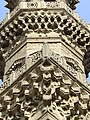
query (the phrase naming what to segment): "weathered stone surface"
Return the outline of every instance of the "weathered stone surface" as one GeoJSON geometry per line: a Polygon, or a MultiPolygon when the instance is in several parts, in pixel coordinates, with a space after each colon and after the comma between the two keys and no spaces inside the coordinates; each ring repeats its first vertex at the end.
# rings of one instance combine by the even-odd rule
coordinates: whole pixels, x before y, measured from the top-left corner
{"type": "Polygon", "coordinates": [[[0,88],[0,119],[3,120],[83,120],[90,120],[90,87],[86,80],[86,78],[83,63],[83,58],[85,54],[87,46],[89,44],[90,34],[90,30],[87,24],[84,23],[80,18],[72,9],[75,9],[75,5],[80,1],[76,0],[59,0],[61,1],[55,0],[51,1],[45,0],[39,1],[12,0],[7,1],[7,6],[10,10],[10,12],[0,26],[0,49],[1,57],[0,61],[4,63],[0,63],[1,69],[1,73],[0,71],[1,79],[4,73],[3,84],[0,88]],[[5,67],[3,66],[5,62],[5,67]]]}

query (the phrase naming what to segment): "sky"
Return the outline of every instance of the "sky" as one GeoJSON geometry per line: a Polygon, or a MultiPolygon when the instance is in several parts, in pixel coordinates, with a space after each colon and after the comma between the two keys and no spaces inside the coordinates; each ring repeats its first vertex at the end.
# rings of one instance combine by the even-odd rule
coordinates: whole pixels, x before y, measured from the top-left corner
{"type": "MultiPolygon", "coordinates": [[[[75,10],[79,15],[81,18],[81,20],[82,18],[85,22],[90,23],[90,0],[80,0],[80,2],[81,3],[77,4],[77,9],[75,10]]],[[[0,0],[0,23],[5,17],[6,13],[10,12],[9,11],[8,9],[4,7],[6,4],[5,0],[0,0]]],[[[89,80],[90,82],[90,77],[88,78],[89,80]]]]}

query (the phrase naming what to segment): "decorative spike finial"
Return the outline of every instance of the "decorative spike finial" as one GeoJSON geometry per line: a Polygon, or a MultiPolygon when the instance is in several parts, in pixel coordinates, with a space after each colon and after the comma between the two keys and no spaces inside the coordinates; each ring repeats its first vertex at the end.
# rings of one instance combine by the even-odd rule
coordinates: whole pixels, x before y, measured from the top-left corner
{"type": "Polygon", "coordinates": [[[75,5],[81,1],[79,0],[67,0],[67,3],[69,7],[73,10],[77,9],[76,8],[76,6],[75,5]]]}

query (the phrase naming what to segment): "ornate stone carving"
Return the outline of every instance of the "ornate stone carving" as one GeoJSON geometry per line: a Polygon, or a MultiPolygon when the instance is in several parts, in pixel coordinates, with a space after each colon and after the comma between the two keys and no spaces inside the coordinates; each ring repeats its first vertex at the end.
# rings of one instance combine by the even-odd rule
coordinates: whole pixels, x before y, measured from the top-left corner
{"type": "MultiPolygon", "coordinates": [[[[74,77],[79,80],[83,74],[83,72],[81,68],[79,67],[78,62],[77,63],[74,59],[63,56],[60,56],[60,55],[53,52],[48,48],[48,44],[46,43],[45,43],[41,51],[36,52],[32,54],[28,55],[27,59],[27,63],[25,62],[25,58],[19,59],[15,61],[7,72],[6,74],[6,78],[5,79],[7,80],[4,80],[4,84],[1,88],[1,90],[3,86],[5,88],[7,87],[15,81],[19,76],[19,75],[23,74],[26,70],[32,66],[41,59],[48,58],[50,58],[54,60],[60,65],[68,72],[74,77]],[[26,69],[26,64],[28,64],[28,66],[26,69]]],[[[66,81],[67,80],[63,80],[63,82],[68,84],[68,80],[66,81]]],[[[23,82],[22,85],[27,84],[27,82],[23,82]]],[[[88,86],[87,83],[86,86],[88,86]]],[[[69,78],[64,78],[67,79],[69,78]]],[[[66,89],[65,87],[64,89],[66,89]]]]}
{"type": "Polygon", "coordinates": [[[52,2],[46,2],[47,9],[48,8],[53,8],[60,7],[60,2],[54,2],[56,1],[52,2]]]}
{"type": "MultiPolygon", "coordinates": [[[[54,64],[47,58],[43,60],[43,62],[36,67],[26,76],[15,86],[13,90],[12,90],[5,96],[3,100],[8,106],[7,109],[3,103],[0,103],[4,106],[1,108],[3,108],[1,112],[4,112],[8,110],[7,117],[8,115],[8,119],[13,119],[14,117],[14,116],[19,119],[23,118],[23,114],[25,118],[31,119],[35,119],[36,115],[39,113],[40,115],[45,113],[46,112],[47,112],[54,115],[56,118],[57,116],[59,117],[63,120],[71,119],[72,120],[77,119],[81,120],[83,118],[88,120],[89,108],[89,104],[90,100],[89,96],[89,92],[82,88],[82,84],[80,87],[79,83],[78,83],[73,80],[61,70],[60,69],[59,67],[54,64]],[[86,114],[86,116],[83,116],[84,111],[86,114]],[[14,112],[13,111],[13,110],[17,111],[16,113],[14,112]],[[9,114],[10,112],[10,116],[9,114]]],[[[6,120],[6,115],[3,115],[3,117],[6,120]]],[[[39,115],[38,118],[39,120],[39,115]]]]}
{"type": "Polygon", "coordinates": [[[2,30],[0,35],[1,37],[1,42],[0,40],[1,45],[1,49],[4,55],[8,57],[8,56],[16,46],[23,42],[25,39],[24,37],[23,38],[19,35],[25,36],[24,35],[26,34],[26,31],[30,33],[34,32],[39,34],[43,33],[44,34],[54,32],[59,34],[59,36],[62,32],[62,35],[66,35],[68,37],[68,41],[76,46],[77,46],[77,44],[83,48],[84,48],[85,44],[87,44],[89,41],[90,36],[88,32],[81,27],[79,25],[75,20],[70,19],[70,18],[67,14],[66,12],[58,13],[59,12],[53,13],[53,9],[50,13],[43,10],[44,11],[40,10],[42,11],[34,12],[33,11],[29,13],[30,12],[23,12],[15,19],[9,24],[10,25],[5,27],[5,30],[2,30]],[[68,18],[69,17],[69,21],[68,18]],[[73,31],[75,32],[72,32],[73,31]]]}
{"type": "Polygon", "coordinates": [[[38,2],[27,2],[27,8],[37,8],[38,6],[38,2]]]}
{"type": "Polygon", "coordinates": [[[4,83],[7,82],[5,86],[6,87],[7,87],[15,81],[15,78],[16,80],[19,76],[20,75],[24,73],[26,69],[25,60],[25,58],[20,58],[22,59],[19,59],[15,61],[7,72],[5,76],[6,76],[6,80],[4,80],[4,83]]]}
{"type": "Polygon", "coordinates": [[[47,0],[44,1],[16,0],[15,4],[13,0],[7,0],[7,6],[11,11],[8,18],[4,21],[0,27],[0,49],[7,64],[6,65],[4,79],[4,84],[0,88],[0,119],[3,120],[63,120],[90,120],[90,91],[87,86],[86,81],[81,79],[84,79],[84,70],[83,65],[79,64],[82,60],[83,55],[83,51],[89,42],[90,36],[89,31],[86,25],[79,17],[71,8],[75,10],[75,4],[77,4],[78,0],[64,0],[57,1],[47,2],[47,0]],[[43,48],[39,50],[44,42],[45,41],[43,48]],[[15,63],[10,63],[11,60],[15,63]],[[52,50],[49,49],[49,45],[52,50]],[[8,67],[8,62],[10,64],[8,67]],[[46,43],[48,40],[48,44],[46,43]],[[39,43],[39,45],[36,44],[39,43]]]}

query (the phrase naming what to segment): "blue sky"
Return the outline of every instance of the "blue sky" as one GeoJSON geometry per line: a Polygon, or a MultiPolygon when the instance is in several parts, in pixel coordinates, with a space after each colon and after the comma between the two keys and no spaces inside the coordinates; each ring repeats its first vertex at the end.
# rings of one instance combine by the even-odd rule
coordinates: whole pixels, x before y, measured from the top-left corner
{"type": "Polygon", "coordinates": [[[77,9],[76,10],[82,19],[83,19],[89,23],[90,23],[90,0],[80,0],[80,2],[77,6],[77,9]]]}
{"type": "Polygon", "coordinates": [[[8,9],[4,7],[6,3],[5,0],[0,0],[0,21],[5,18],[5,16],[8,11],[8,9]]]}
{"type": "MultiPolygon", "coordinates": [[[[76,10],[82,19],[83,19],[89,23],[90,23],[90,0],[80,0],[80,3],[77,5],[77,9],[76,10]]],[[[5,0],[0,0],[0,21],[4,18],[6,13],[8,12],[8,9],[4,7],[6,3],[5,0]]]]}

